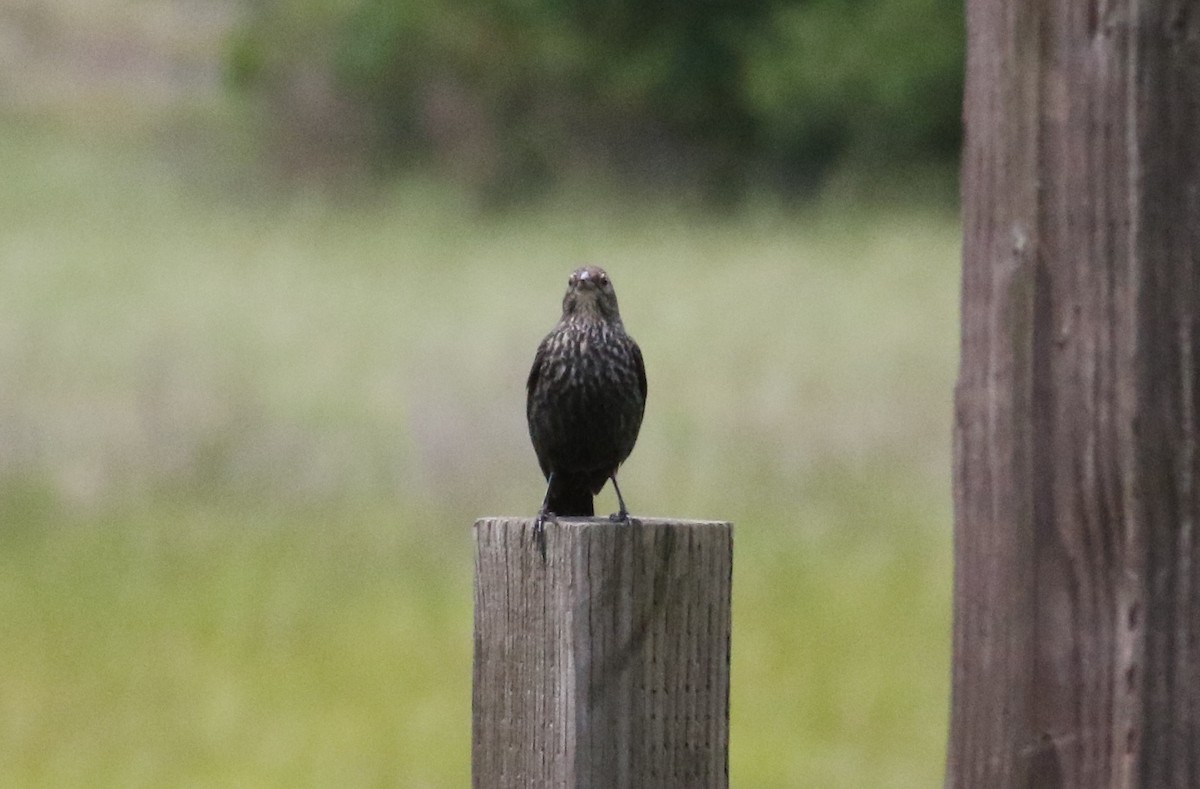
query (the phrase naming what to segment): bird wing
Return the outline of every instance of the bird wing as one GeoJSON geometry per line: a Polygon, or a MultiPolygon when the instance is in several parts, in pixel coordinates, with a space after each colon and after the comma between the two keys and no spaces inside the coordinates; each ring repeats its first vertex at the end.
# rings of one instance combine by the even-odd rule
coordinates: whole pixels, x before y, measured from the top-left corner
{"type": "Polygon", "coordinates": [[[632,348],[636,374],[643,404],[646,398],[648,389],[647,384],[647,379],[642,354],[639,347],[636,343],[632,343],[632,348]]]}
{"type": "Polygon", "coordinates": [[[533,395],[538,383],[547,349],[548,341],[548,337],[539,344],[531,369],[528,376],[526,385],[527,395],[527,419],[531,412],[533,400],[533,395]]]}

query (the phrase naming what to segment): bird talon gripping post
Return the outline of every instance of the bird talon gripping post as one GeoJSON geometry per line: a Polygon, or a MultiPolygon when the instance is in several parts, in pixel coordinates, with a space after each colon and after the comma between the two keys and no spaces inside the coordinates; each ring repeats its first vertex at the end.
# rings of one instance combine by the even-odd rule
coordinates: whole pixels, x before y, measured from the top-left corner
{"type": "Polygon", "coordinates": [[[630,521],[630,516],[617,483],[615,473],[611,478],[614,489],[618,498],[619,506],[618,512],[610,515],[609,520],[613,522],[619,522],[628,524],[630,521]]]}
{"type": "Polygon", "coordinates": [[[543,510],[539,513],[534,522],[532,529],[532,535],[535,544],[543,561],[546,559],[546,549],[545,526],[546,522],[549,521],[558,524],[557,518],[555,513],[543,510]]]}
{"type": "Polygon", "coordinates": [[[530,435],[543,474],[547,480],[547,492],[533,530],[545,559],[544,522],[547,516],[594,516],[593,498],[611,478],[620,508],[610,519],[628,523],[629,513],[616,482],[616,471],[633,450],[641,425],[647,393],[646,375],[640,347],[624,330],[611,280],[602,268],[589,266],[576,270],[569,279],[560,321],[539,345],[527,382],[527,417],[530,435]]]}

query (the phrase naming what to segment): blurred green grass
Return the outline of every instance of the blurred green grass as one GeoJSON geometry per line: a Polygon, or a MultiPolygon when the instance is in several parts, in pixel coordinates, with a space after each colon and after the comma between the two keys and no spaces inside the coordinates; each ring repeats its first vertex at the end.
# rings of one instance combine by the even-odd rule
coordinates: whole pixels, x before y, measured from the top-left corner
{"type": "Polygon", "coordinates": [[[949,675],[949,430],[956,324],[958,224],[946,209],[836,202],[795,210],[755,204],[732,216],[572,190],[553,204],[502,215],[483,214],[438,183],[416,181],[359,194],[258,188],[252,171],[199,179],[139,145],[10,123],[0,133],[0,441],[0,785],[464,786],[469,780],[471,522],[476,516],[533,511],[544,492],[523,423],[523,383],[535,344],[554,322],[568,270],[584,260],[603,264],[614,277],[627,324],[645,352],[651,393],[641,441],[623,472],[623,488],[635,513],[736,520],[732,784],[750,787],[927,787],[941,780],[949,675]]]}

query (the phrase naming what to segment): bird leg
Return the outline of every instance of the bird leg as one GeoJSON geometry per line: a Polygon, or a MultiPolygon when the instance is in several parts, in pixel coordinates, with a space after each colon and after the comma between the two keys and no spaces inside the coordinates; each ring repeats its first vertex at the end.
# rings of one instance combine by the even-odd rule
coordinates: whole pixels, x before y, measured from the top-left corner
{"type": "Polygon", "coordinates": [[[546,558],[545,524],[547,520],[558,523],[556,515],[548,510],[550,492],[553,481],[554,471],[547,476],[547,490],[541,506],[533,525],[533,538],[543,562],[546,558]]]}
{"type": "Polygon", "coordinates": [[[617,496],[619,504],[619,511],[610,515],[609,520],[615,522],[622,522],[627,523],[629,520],[629,513],[618,485],[615,473],[610,478],[617,496]]]}

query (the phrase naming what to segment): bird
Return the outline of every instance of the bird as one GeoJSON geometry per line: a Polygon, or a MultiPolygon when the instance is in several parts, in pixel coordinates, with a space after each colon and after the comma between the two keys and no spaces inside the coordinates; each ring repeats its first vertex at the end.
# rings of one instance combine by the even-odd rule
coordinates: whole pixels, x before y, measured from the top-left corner
{"type": "Polygon", "coordinates": [[[624,328],[612,282],[606,271],[598,266],[583,266],[570,275],[559,322],[539,345],[526,383],[526,413],[531,441],[548,487],[532,532],[545,559],[544,522],[559,516],[594,516],[593,496],[611,479],[620,509],[609,518],[616,522],[629,522],[629,512],[617,482],[617,470],[634,449],[642,422],[647,396],[647,379],[641,349],[624,328]]]}

